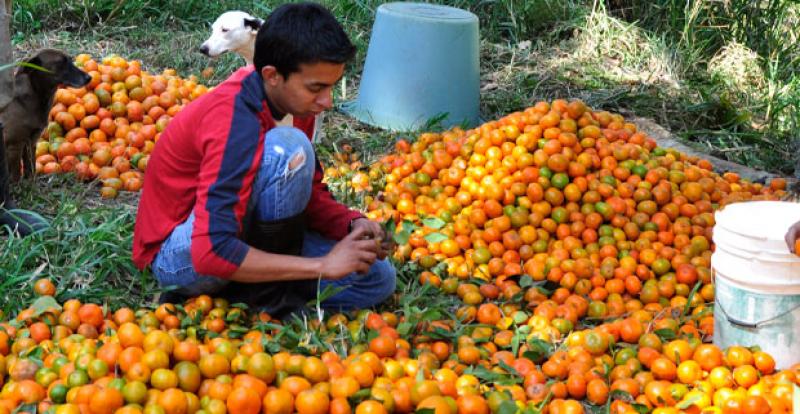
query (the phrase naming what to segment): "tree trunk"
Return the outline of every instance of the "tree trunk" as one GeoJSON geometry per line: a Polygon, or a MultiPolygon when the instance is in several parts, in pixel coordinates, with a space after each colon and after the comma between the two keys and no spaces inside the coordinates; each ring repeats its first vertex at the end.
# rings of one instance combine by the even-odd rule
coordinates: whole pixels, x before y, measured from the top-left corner
{"type": "MultiPolygon", "coordinates": [[[[10,196],[9,182],[5,154],[5,147],[3,139],[3,124],[0,122],[0,207],[4,207],[8,209],[14,208],[13,202],[10,196]]],[[[0,212],[0,216],[4,213],[0,212]]]]}
{"type": "MultiPolygon", "coordinates": [[[[11,63],[13,60],[12,48],[10,35],[11,13],[12,0],[4,0],[4,7],[0,8],[0,65],[11,63]]],[[[0,112],[11,101],[13,94],[13,70],[8,69],[4,70],[0,70],[0,112]]]]}

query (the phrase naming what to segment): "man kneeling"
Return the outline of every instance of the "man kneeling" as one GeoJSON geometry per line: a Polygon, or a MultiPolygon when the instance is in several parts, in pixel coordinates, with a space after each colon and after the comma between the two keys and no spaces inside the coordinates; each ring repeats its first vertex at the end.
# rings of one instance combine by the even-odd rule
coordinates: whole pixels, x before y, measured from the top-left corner
{"type": "Polygon", "coordinates": [[[317,4],[304,3],[283,5],[273,12],[258,33],[253,64],[240,69],[213,90],[185,107],[170,123],[152,152],[135,223],[133,258],[139,269],[149,265],[161,286],[176,286],[171,301],[201,294],[211,294],[262,309],[278,317],[297,310],[316,296],[318,278],[323,289],[329,285],[344,289],[322,303],[324,307],[344,310],[374,306],[389,297],[395,289],[395,270],[387,260],[382,227],[334,200],[322,181],[322,171],[310,142],[317,114],[332,107],[332,89],[344,73],[345,63],[354,57],[355,48],[331,13],[317,4]],[[275,125],[288,114],[293,116],[293,127],[275,125]]]}

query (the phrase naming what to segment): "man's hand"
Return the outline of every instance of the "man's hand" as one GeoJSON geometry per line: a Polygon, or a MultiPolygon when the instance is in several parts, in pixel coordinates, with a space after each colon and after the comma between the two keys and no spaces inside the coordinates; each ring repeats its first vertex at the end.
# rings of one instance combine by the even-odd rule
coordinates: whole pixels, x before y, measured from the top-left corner
{"type": "Polygon", "coordinates": [[[370,267],[378,257],[379,246],[373,239],[367,238],[368,230],[363,226],[356,228],[354,225],[354,230],[334,246],[332,250],[322,259],[322,274],[323,278],[333,280],[341,279],[351,273],[356,272],[364,274],[368,272],[370,267]]]}
{"type": "Polygon", "coordinates": [[[800,237],[800,220],[790,227],[785,236],[785,240],[790,251],[796,254],[800,253],[800,252],[795,251],[795,243],[800,237]]]}
{"type": "Polygon", "coordinates": [[[391,249],[391,241],[387,239],[386,234],[382,226],[378,223],[365,218],[354,219],[351,225],[351,229],[353,232],[360,228],[365,229],[369,238],[373,239],[378,247],[378,258],[381,260],[385,259],[391,249]]]}

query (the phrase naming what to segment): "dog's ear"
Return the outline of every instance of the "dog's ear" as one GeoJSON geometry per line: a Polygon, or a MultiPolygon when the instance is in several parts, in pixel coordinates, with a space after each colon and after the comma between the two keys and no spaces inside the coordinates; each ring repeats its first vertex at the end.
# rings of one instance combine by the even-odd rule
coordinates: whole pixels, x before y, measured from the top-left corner
{"type": "Polygon", "coordinates": [[[244,25],[246,28],[250,28],[253,32],[257,32],[263,24],[263,20],[258,18],[245,18],[244,21],[244,25]]]}

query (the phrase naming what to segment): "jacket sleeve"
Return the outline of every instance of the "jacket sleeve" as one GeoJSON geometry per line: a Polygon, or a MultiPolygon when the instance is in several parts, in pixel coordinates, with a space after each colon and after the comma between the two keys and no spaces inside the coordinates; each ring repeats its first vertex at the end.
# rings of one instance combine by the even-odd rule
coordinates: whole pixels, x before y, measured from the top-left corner
{"type": "Polygon", "coordinates": [[[263,145],[260,135],[260,126],[258,121],[246,108],[236,107],[244,104],[238,101],[226,104],[222,103],[211,109],[204,118],[208,126],[201,134],[200,141],[203,162],[199,173],[195,208],[195,220],[192,233],[191,254],[193,266],[199,274],[228,278],[238,269],[250,248],[246,243],[239,239],[242,223],[263,145]]]}

